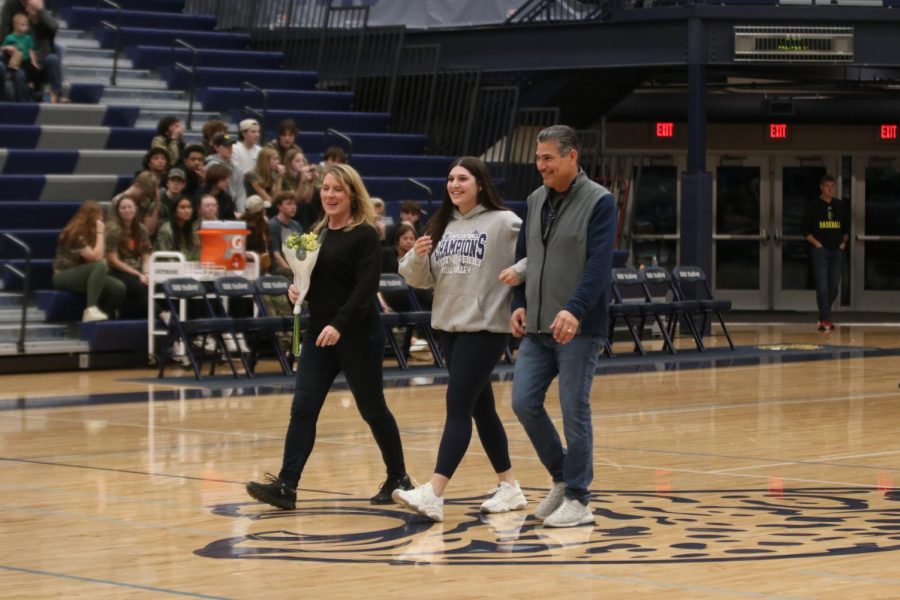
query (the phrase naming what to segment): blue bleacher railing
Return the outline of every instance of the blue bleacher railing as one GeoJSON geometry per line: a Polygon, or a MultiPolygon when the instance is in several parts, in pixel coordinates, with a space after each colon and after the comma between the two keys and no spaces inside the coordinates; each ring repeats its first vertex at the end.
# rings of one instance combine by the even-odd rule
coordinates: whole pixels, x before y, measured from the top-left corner
{"type": "Polygon", "coordinates": [[[188,130],[192,130],[192,123],[193,111],[196,93],[197,49],[180,38],[175,38],[171,43],[171,49],[173,56],[174,63],[173,70],[184,70],[190,74],[189,100],[186,127],[188,130]],[[175,50],[176,46],[184,47],[191,52],[192,60],[190,69],[182,63],[178,62],[175,50]]]}
{"type": "Polygon", "coordinates": [[[1,233],[0,239],[13,245],[21,249],[24,255],[24,269],[20,271],[19,269],[9,264],[5,265],[6,269],[22,279],[21,315],[19,336],[17,342],[17,349],[20,354],[25,354],[26,325],[27,313],[27,305],[30,294],[32,252],[30,246],[12,234],[6,233],[1,233]]]}
{"type": "Polygon", "coordinates": [[[346,147],[344,148],[348,161],[350,160],[353,150],[353,141],[351,137],[333,128],[327,128],[324,134],[325,140],[325,146],[328,147],[330,138],[336,138],[344,142],[346,147]]]}
{"type": "Polygon", "coordinates": [[[434,214],[432,205],[434,201],[431,187],[414,178],[407,178],[406,182],[412,186],[421,190],[427,195],[427,214],[432,215],[434,214]]]}
{"type": "Polygon", "coordinates": [[[118,59],[121,52],[121,39],[122,9],[120,5],[112,0],[98,0],[96,7],[99,14],[101,4],[108,6],[116,10],[116,23],[114,25],[105,20],[99,21],[102,26],[115,31],[115,45],[113,59],[113,67],[110,79],[110,85],[115,87],[117,78],[118,59]]]}

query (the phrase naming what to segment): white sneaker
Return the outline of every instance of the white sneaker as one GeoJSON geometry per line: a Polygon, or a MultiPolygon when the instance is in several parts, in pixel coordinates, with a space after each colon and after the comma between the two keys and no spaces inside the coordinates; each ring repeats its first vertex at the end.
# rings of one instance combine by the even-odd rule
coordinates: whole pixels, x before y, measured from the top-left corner
{"type": "Polygon", "coordinates": [[[527,500],[523,494],[517,480],[514,486],[505,481],[501,481],[497,488],[493,491],[493,495],[481,504],[480,510],[484,513],[501,513],[523,509],[527,504],[527,500]]]}
{"type": "Polygon", "coordinates": [[[190,360],[186,354],[184,344],[182,340],[175,340],[172,345],[171,356],[174,362],[178,363],[179,365],[187,367],[191,366],[190,360]]]}
{"type": "Polygon", "coordinates": [[[401,506],[415,511],[431,520],[439,522],[443,522],[443,497],[436,496],[430,483],[423,485],[423,486],[408,490],[395,489],[392,493],[392,499],[401,506]]]}
{"type": "Polygon", "coordinates": [[[540,503],[533,514],[539,519],[545,519],[551,514],[559,508],[563,501],[566,487],[564,482],[554,483],[549,493],[540,503]]]}
{"type": "Polygon", "coordinates": [[[238,350],[238,346],[233,335],[229,333],[225,333],[223,336],[223,340],[225,343],[226,350],[230,353],[236,353],[238,350]]]}
{"type": "Polygon", "coordinates": [[[594,517],[589,505],[586,505],[575,499],[569,498],[565,498],[560,507],[545,519],[542,524],[546,527],[573,527],[581,525],[594,523],[594,517]]]}
{"type": "Polygon", "coordinates": [[[245,354],[250,354],[251,350],[247,344],[243,334],[239,333],[237,336],[237,341],[238,347],[241,352],[245,354]]]}
{"type": "Polygon", "coordinates": [[[108,320],[108,315],[103,312],[95,306],[91,306],[86,308],[83,313],[82,322],[92,322],[97,321],[108,320]]]}

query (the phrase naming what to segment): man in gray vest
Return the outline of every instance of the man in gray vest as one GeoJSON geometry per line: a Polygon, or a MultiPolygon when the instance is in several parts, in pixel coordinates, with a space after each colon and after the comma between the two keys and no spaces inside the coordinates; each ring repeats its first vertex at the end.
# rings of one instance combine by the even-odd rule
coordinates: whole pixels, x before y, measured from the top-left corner
{"type": "Polygon", "coordinates": [[[580,146],[574,129],[558,124],[542,130],[537,137],[536,165],[544,184],[527,198],[527,215],[519,234],[515,260],[527,258],[523,284],[515,288],[510,326],[514,336],[523,337],[516,362],[513,387],[513,409],[525,429],[539,457],[553,478],[553,488],[533,513],[548,527],[571,527],[594,522],[588,489],[593,477],[593,443],[590,392],[599,352],[608,333],[608,306],[617,208],[610,191],[590,180],[578,165],[580,146]],[[546,391],[557,374],[566,448],[544,407],[546,391]]]}

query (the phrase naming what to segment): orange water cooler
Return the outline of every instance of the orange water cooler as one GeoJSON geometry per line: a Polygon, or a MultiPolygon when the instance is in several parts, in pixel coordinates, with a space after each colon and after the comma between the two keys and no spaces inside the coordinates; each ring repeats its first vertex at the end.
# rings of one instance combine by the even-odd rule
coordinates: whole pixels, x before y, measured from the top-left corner
{"type": "Polygon", "coordinates": [[[243,221],[204,221],[198,231],[201,241],[201,248],[200,263],[211,263],[229,270],[243,270],[246,264],[246,238],[249,231],[243,221]]]}

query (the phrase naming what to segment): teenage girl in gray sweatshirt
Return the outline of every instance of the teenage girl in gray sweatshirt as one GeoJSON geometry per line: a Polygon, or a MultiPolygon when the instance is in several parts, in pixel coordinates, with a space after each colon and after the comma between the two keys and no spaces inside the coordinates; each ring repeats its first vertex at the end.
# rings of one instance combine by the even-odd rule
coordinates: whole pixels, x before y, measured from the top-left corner
{"type": "Polygon", "coordinates": [[[506,434],[496,410],[490,379],[493,370],[509,340],[511,289],[499,280],[500,273],[514,262],[515,247],[521,220],[505,207],[484,163],[475,157],[461,157],[451,165],[442,205],[426,227],[426,232],[400,262],[399,272],[411,286],[434,289],[432,324],[439,333],[449,372],[446,401],[447,415],[434,473],[426,485],[408,491],[396,490],[393,495],[395,501],[435,521],[443,521],[443,495],[446,486],[463,457],[471,439],[473,417],[483,445],[499,481],[498,489],[481,506],[482,512],[493,513],[522,509],[528,503],[512,474],[506,434]]]}

